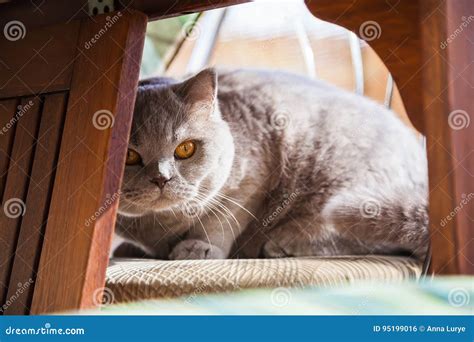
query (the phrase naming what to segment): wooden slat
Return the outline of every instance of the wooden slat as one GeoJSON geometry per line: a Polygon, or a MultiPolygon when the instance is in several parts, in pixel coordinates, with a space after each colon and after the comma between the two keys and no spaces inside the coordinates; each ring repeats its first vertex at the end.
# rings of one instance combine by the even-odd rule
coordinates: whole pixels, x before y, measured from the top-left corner
{"type": "Polygon", "coordinates": [[[7,296],[7,298],[15,298],[3,313],[7,314],[28,314],[34,288],[34,283],[43,240],[44,228],[47,218],[59,149],[66,103],[67,94],[63,93],[45,96],[36,151],[32,168],[31,176],[25,203],[27,210],[22,220],[7,296]]]}
{"type": "MultiPolygon", "coordinates": [[[[28,29],[30,29],[41,26],[61,23],[88,17],[88,4],[87,0],[43,0],[41,1],[17,1],[0,5],[0,27],[4,27],[5,23],[12,20],[18,20],[22,22],[28,23],[28,29]]],[[[175,16],[188,13],[202,11],[246,2],[249,0],[208,0],[204,1],[184,0],[177,1],[175,0],[121,0],[114,2],[117,10],[124,12],[132,10],[140,11],[146,14],[152,20],[175,16]]]]}
{"type": "Polygon", "coordinates": [[[179,15],[205,11],[214,9],[248,2],[250,0],[208,0],[204,1],[186,0],[177,1],[171,0],[160,1],[152,0],[124,0],[119,3],[125,8],[131,8],[138,10],[147,14],[150,20],[162,19],[179,15]]]}
{"type": "Polygon", "coordinates": [[[73,22],[64,25],[50,26],[31,31],[24,25],[24,29],[17,25],[18,30],[25,33],[24,38],[17,40],[15,34],[10,36],[6,33],[0,34],[0,98],[23,96],[68,89],[71,79],[79,27],[77,22],[73,22]]]}
{"type": "Polygon", "coordinates": [[[106,23],[106,16],[98,16],[91,20],[84,20],[81,24],[78,56],[75,65],[54,187],[31,310],[32,314],[90,307],[94,305],[94,291],[105,284],[105,273],[116,214],[117,202],[105,203],[107,197],[116,195],[119,190],[123,169],[139,71],[139,67],[146,27],[146,16],[140,13],[126,13],[89,49],[83,49],[84,44],[106,23]],[[113,127],[100,130],[93,125],[94,114],[101,110],[108,110],[115,121],[113,127]],[[103,215],[88,225],[86,221],[102,208],[106,211],[103,215]]]}
{"type": "Polygon", "coordinates": [[[0,240],[2,244],[0,251],[0,298],[2,305],[5,301],[7,286],[9,281],[19,228],[23,215],[27,209],[24,205],[25,197],[28,187],[32,161],[35,149],[35,138],[37,134],[38,121],[41,103],[39,98],[29,98],[22,100],[22,107],[32,106],[22,114],[18,121],[15,136],[2,205],[2,210],[0,212],[0,240]]]}
{"type": "Polygon", "coordinates": [[[7,176],[8,168],[10,161],[11,150],[16,127],[14,117],[17,107],[19,103],[19,99],[11,99],[9,100],[0,101],[0,173],[0,201],[3,201],[3,195],[7,176]]]}

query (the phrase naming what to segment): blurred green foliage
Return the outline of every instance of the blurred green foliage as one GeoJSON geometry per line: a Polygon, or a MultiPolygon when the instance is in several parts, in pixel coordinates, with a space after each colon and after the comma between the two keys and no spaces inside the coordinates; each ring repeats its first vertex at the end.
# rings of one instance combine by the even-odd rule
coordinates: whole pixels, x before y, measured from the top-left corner
{"type": "Polygon", "coordinates": [[[168,52],[176,47],[179,42],[184,36],[183,27],[189,25],[188,22],[193,22],[197,20],[199,13],[194,13],[177,17],[154,21],[148,24],[140,72],[140,78],[144,78],[154,76],[162,70],[164,59],[168,52]]]}

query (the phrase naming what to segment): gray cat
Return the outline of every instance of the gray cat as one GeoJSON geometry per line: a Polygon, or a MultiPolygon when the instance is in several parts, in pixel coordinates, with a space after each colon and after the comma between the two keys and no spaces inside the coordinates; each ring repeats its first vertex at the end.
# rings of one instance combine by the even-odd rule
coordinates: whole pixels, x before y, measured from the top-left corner
{"type": "Polygon", "coordinates": [[[428,247],[427,182],[427,165],[423,148],[415,133],[398,119],[394,113],[367,99],[307,78],[280,72],[245,70],[218,73],[213,69],[207,69],[182,82],[164,78],[156,78],[142,81],[139,86],[120,202],[116,232],[150,257],[165,259],[192,259],[346,255],[351,254],[394,254],[403,253],[422,258],[428,247]]]}

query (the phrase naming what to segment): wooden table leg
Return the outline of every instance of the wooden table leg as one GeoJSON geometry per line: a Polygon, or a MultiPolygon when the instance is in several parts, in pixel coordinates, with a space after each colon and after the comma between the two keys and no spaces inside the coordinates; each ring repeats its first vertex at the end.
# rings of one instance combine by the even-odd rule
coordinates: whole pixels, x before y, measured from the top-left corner
{"type": "Polygon", "coordinates": [[[5,314],[43,313],[85,308],[99,304],[113,231],[134,103],[147,20],[141,12],[123,11],[67,23],[28,30],[28,23],[23,23],[26,29],[25,36],[20,39],[4,37],[0,40],[0,108],[1,122],[14,122],[7,131],[8,141],[1,145],[0,164],[2,175],[1,191],[2,201],[0,240],[5,248],[1,250],[0,271],[2,302],[6,304],[5,314]],[[31,98],[33,105],[24,114],[18,116],[17,103],[27,104],[31,98]],[[11,210],[13,201],[21,206],[20,214],[11,210]],[[26,284],[18,296],[19,284],[26,284]]]}
{"type": "Polygon", "coordinates": [[[423,86],[422,91],[428,152],[430,188],[430,221],[432,248],[432,269],[435,273],[458,274],[474,274],[474,121],[474,83],[474,3],[470,0],[442,1],[426,0],[421,2],[421,11],[420,26],[422,34],[422,64],[423,86]]]}
{"type": "Polygon", "coordinates": [[[138,13],[122,15],[106,34],[94,44],[91,40],[107,22],[106,18],[83,22],[79,36],[79,52],[75,65],[63,137],[45,237],[32,304],[32,314],[72,308],[84,308],[93,306],[97,296],[96,289],[104,285],[109,252],[115,220],[120,185],[127,147],[146,25],[146,17],[138,13]],[[87,43],[94,45],[87,49],[87,43]]]}

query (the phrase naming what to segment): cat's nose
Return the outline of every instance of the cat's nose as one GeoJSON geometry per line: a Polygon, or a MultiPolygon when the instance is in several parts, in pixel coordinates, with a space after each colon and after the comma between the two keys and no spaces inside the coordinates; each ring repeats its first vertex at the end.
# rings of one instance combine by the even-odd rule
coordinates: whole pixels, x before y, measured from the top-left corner
{"type": "Polygon", "coordinates": [[[159,176],[151,179],[150,182],[154,183],[156,185],[161,189],[163,189],[165,185],[171,178],[167,178],[163,176],[159,176]]]}

